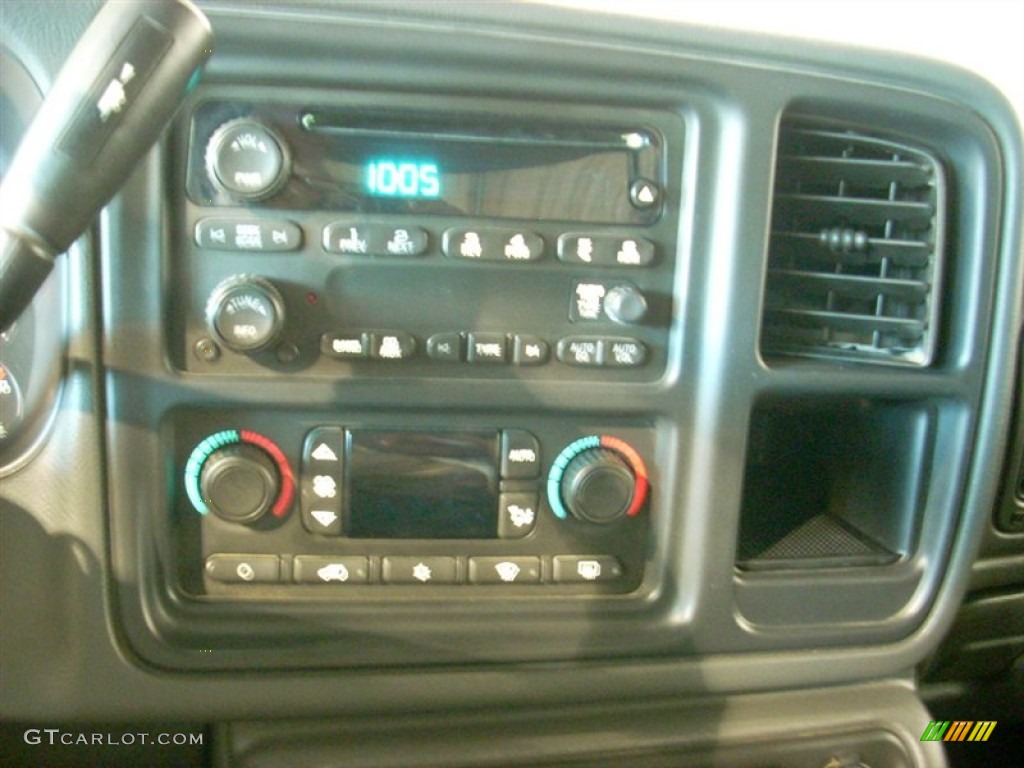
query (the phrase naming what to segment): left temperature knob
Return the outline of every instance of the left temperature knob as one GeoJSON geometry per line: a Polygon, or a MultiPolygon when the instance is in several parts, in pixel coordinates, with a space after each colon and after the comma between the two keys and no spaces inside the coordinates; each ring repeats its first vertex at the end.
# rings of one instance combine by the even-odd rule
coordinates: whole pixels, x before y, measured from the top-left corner
{"type": "Polygon", "coordinates": [[[285,318],[284,302],[279,291],[267,279],[249,275],[238,275],[225,280],[217,286],[211,295],[206,308],[207,321],[213,334],[227,347],[235,352],[248,353],[264,350],[278,340],[283,329],[285,318]]]}
{"type": "Polygon", "coordinates": [[[216,515],[229,522],[242,523],[255,522],[271,510],[280,493],[280,481],[275,463],[261,448],[247,444],[237,444],[216,450],[204,462],[199,481],[200,490],[207,505],[216,515]]]}
{"type": "Polygon", "coordinates": [[[295,497],[295,479],[287,458],[276,443],[261,434],[247,430],[226,430],[209,435],[192,450],[185,468],[185,487],[192,506],[203,515],[211,513],[228,522],[244,524],[255,523],[269,514],[274,518],[282,519],[287,516],[295,497]]]}

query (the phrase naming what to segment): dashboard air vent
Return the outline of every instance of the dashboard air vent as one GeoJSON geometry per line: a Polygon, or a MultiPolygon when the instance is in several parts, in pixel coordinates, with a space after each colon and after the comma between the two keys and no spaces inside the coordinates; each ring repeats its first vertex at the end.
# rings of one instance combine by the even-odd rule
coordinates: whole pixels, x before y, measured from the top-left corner
{"type": "Polygon", "coordinates": [[[771,241],[761,345],[765,355],[798,355],[924,366],[931,364],[935,347],[939,283],[943,242],[945,185],[942,169],[936,159],[919,150],[863,133],[783,122],[777,163],[771,241]]]}

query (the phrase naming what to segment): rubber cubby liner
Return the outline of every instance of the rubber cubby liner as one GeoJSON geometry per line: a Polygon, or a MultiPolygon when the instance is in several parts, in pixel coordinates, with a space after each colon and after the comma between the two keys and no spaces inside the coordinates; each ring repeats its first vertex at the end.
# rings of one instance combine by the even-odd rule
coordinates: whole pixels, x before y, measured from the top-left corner
{"type": "Polygon", "coordinates": [[[737,564],[745,569],[806,568],[829,566],[881,565],[893,562],[910,553],[920,511],[922,480],[929,472],[933,415],[927,404],[853,399],[806,402],[786,399],[761,403],[753,413],[744,482],[737,564]]]}

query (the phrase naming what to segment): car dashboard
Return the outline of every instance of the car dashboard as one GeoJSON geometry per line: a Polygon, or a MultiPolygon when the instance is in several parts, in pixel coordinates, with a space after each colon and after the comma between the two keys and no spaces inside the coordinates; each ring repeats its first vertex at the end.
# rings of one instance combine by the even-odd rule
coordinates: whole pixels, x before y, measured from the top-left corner
{"type": "MultiPolygon", "coordinates": [[[[1024,499],[1017,400],[1022,271],[1021,137],[1014,113],[996,89],[970,73],[921,59],[519,4],[199,2],[215,33],[215,52],[164,134],[0,345],[0,612],[0,714],[14,723],[182,723],[207,732],[206,749],[188,765],[359,765],[942,766],[959,746],[924,737],[933,721],[1024,721],[1018,686],[1024,640],[1024,499]],[[997,712],[981,696],[965,709],[964,686],[1009,679],[1009,703],[997,712]]],[[[70,45],[98,5],[3,2],[3,156],[6,163],[70,45]]]]}

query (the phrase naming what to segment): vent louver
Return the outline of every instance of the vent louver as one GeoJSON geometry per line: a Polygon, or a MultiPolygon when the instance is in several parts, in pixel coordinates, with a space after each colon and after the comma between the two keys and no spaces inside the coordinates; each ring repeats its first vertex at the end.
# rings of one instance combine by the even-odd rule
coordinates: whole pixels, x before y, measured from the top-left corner
{"type": "Polygon", "coordinates": [[[761,346],[765,355],[789,354],[925,366],[931,363],[935,346],[944,221],[944,185],[942,169],[937,160],[921,151],[875,137],[849,131],[783,123],[775,183],[771,242],[761,346]]]}

